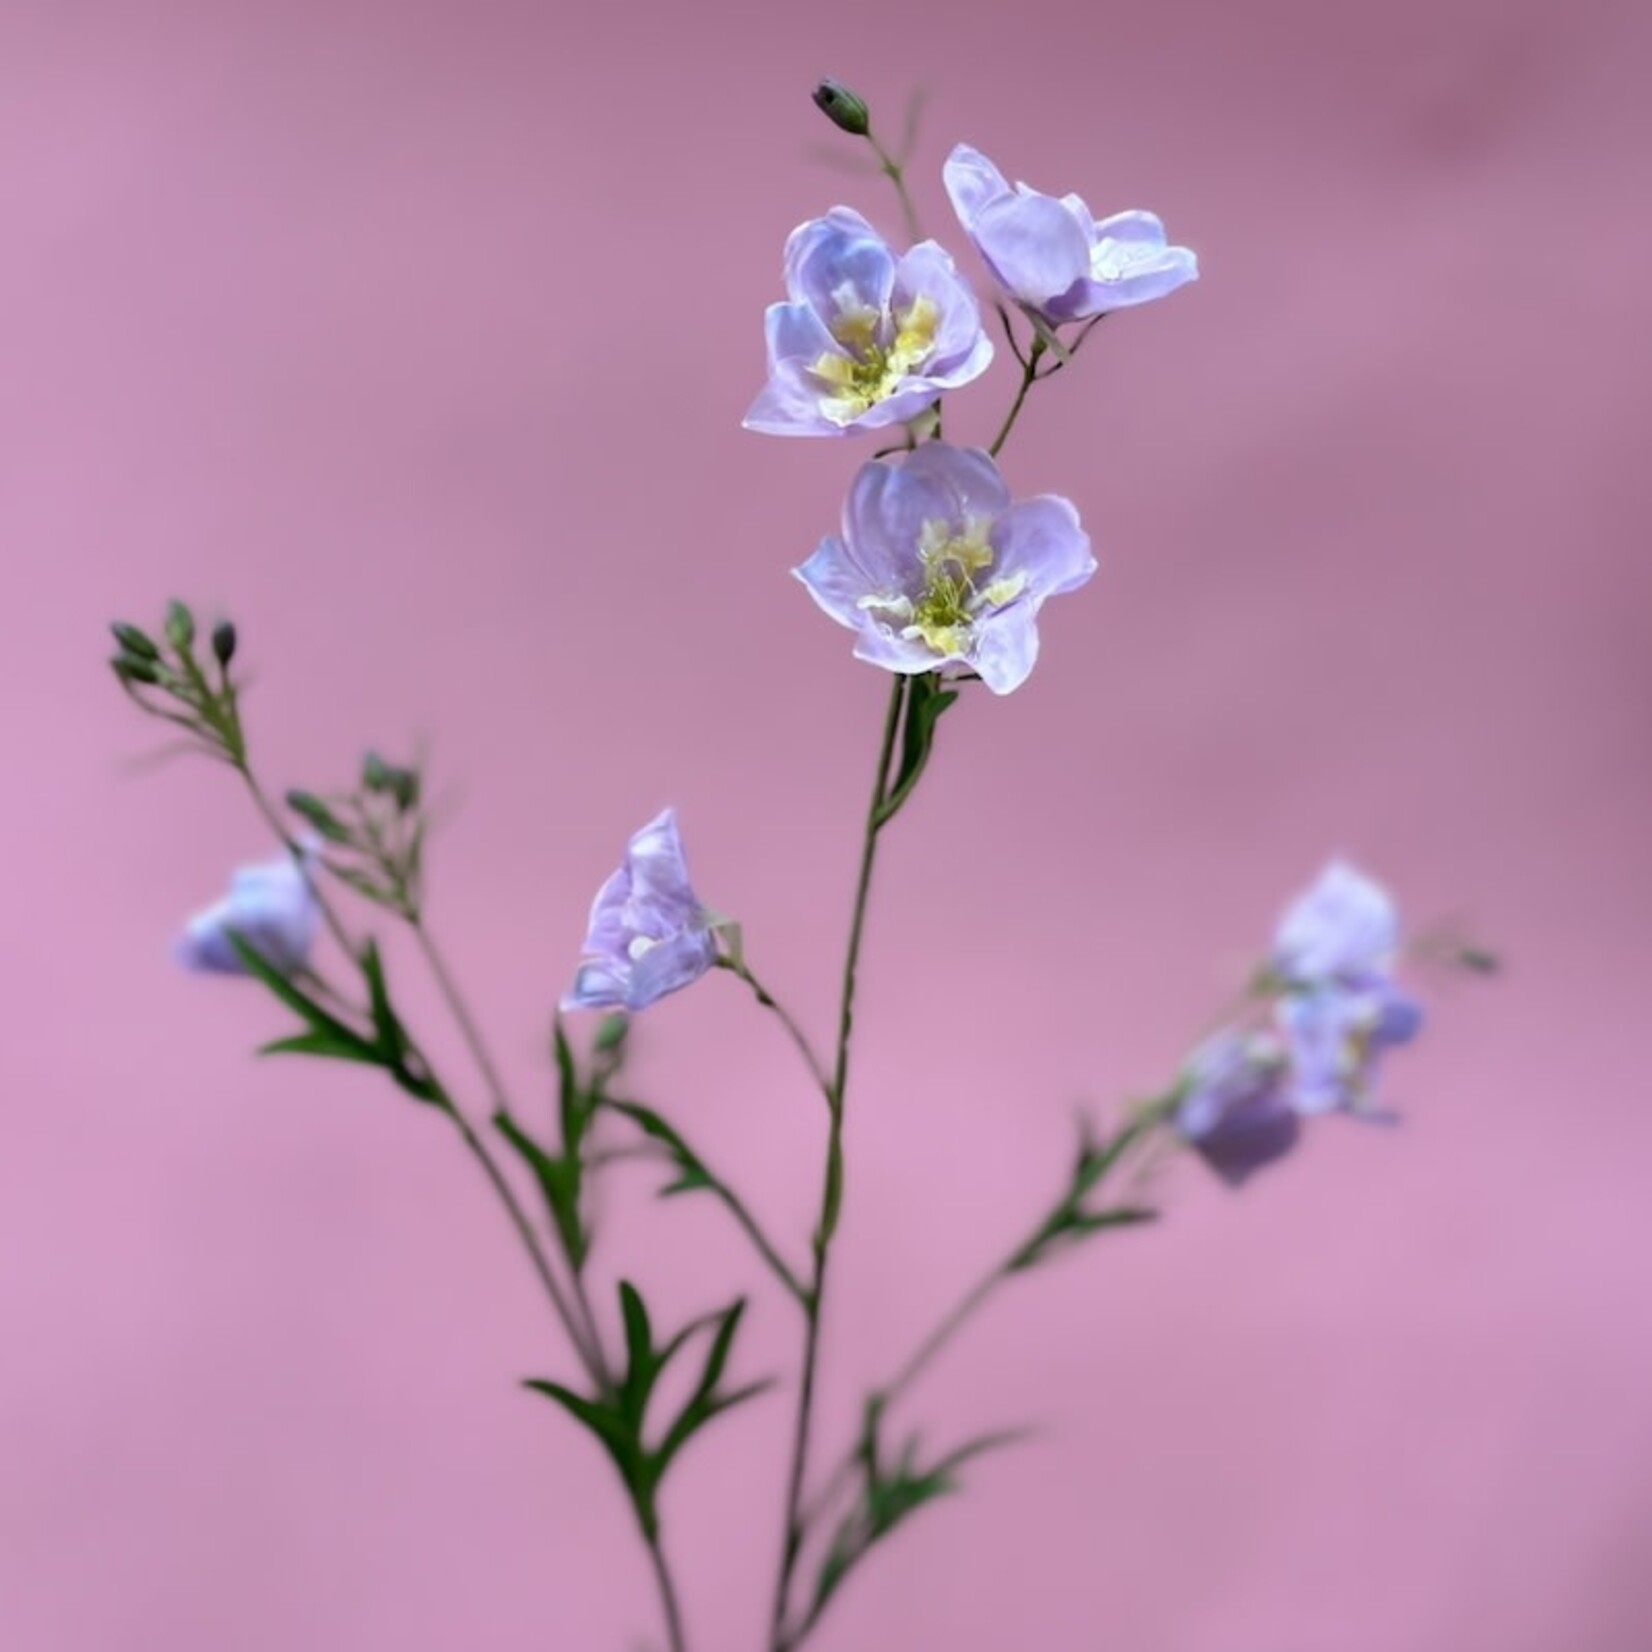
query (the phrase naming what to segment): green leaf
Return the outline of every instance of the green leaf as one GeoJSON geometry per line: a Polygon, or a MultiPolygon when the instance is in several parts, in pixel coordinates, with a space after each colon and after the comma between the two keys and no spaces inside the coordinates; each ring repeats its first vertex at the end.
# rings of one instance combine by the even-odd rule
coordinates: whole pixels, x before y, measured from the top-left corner
{"type": "Polygon", "coordinates": [[[381,1058],[375,1047],[357,1038],[342,1038],[324,1028],[271,1041],[261,1046],[258,1053],[262,1055],[283,1054],[302,1054],[325,1058],[354,1061],[374,1066],[382,1066],[381,1058]]]}
{"type": "Polygon", "coordinates": [[[640,1294],[629,1281],[621,1280],[618,1285],[627,1352],[627,1372],[621,1387],[620,1404],[636,1431],[640,1432],[646,1406],[661,1365],[654,1352],[649,1316],[640,1294]]]}
{"type": "Polygon", "coordinates": [[[922,673],[909,677],[902,733],[901,752],[889,792],[878,810],[875,823],[880,827],[891,819],[910,796],[931,756],[938,720],[959,697],[958,690],[944,688],[934,673],[922,673]]]}
{"type": "Polygon", "coordinates": [[[919,1466],[919,1440],[914,1434],[905,1441],[893,1466],[886,1472],[879,1468],[875,1431],[876,1419],[869,1413],[870,1432],[863,1446],[862,1460],[867,1476],[854,1506],[847,1512],[834,1533],[818,1574],[807,1622],[812,1623],[844,1579],[866,1553],[924,1505],[961,1490],[956,1472],[975,1456],[1025,1438],[1025,1430],[1005,1430],[974,1437],[927,1466],[919,1466]]]}
{"type": "Polygon", "coordinates": [[[640,1443],[636,1433],[621,1416],[600,1402],[592,1400],[558,1383],[543,1379],[528,1379],[523,1385],[554,1400],[594,1435],[616,1465],[634,1498],[645,1494],[645,1476],[640,1443]]]}
{"type": "Polygon", "coordinates": [[[579,1177],[566,1160],[554,1157],[520,1127],[507,1111],[499,1111],[492,1116],[494,1125],[535,1177],[572,1265],[578,1271],[587,1259],[589,1238],[581,1218],[579,1177]]]}
{"type": "Polygon", "coordinates": [[[370,941],[361,962],[374,996],[375,1038],[371,1041],[332,1013],[264,959],[241,935],[231,929],[225,933],[245,969],[306,1023],[306,1032],[272,1041],[261,1048],[260,1054],[300,1054],[359,1062],[383,1068],[406,1093],[430,1105],[445,1106],[445,1100],[434,1083],[408,1065],[405,1034],[389,1009],[375,949],[370,941]],[[395,1037],[389,1041],[378,1017],[386,1015],[395,1037]]]}

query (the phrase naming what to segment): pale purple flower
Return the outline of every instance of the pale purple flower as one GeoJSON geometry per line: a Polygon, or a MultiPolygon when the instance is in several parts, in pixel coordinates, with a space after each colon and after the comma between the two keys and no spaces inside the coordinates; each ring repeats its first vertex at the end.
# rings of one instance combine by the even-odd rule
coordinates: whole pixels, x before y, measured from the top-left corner
{"type": "Polygon", "coordinates": [[[306,850],[303,864],[291,854],[267,863],[241,868],[233,873],[228,894],[221,901],[192,917],[174,946],[174,955],[185,968],[196,972],[244,975],[249,971],[229,939],[232,932],[275,970],[289,975],[306,965],[319,928],[320,911],[309,876],[310,853],[306,850]]]}
{"type": "Polygon", "coordinates": [[[1097,221],[1079,195],[1051,197],[1018,182],[1013,188],[990,160],[966,144],[954,148],[942,171],[954,211],[999,285],[1023,308],[1052,328],[1156,299],[1197,278],[1197,259],[1191,250],[1169,244],[1160,218],[1140,210],[1121,212],[1097,221]]]}
{"type": "Polygon", "coordinates": [[[1383,1051],[1410,1041],[1422,1027],[1421,1007],[1390,984],[1365,990],[1331,987],[1288,994],[1278,1005],[1277,1016],[1292,1056],[1292,1104],[1305,1116],[1341,1110],[1370,1118],[1385,1117],[1374,1105],[1374,1082],[1383,1051]]]}
{"type": "Polygon", "coordinates": [[[1422,1010],[1392,978],[1399,947],[1399,920],[1393,902],[1381,886],[1345,862],[1334,860],[1282,916],[1276,935],[1270,967],[1285,989],[1276,1013],[1292,1052],[1296,1106],[1306,1114],[1342,1110],[1371,1115],[1374,1075],[1383,1050],[1412,1040],[1422,1025],[1422,1010]]]}
{"type": "Polygon", "coordinates": [[[952,666],[973,669],[994,693],[1008,693],[1025,681],[1038,655],[1037,613],[1046,598],[1081,587],[1097,566],[1073,505],[1057,496],[1040,496],[1014,503],[992,459],[982,451],[931,442],[898,459],[870,461],[854,478],[845,506],[840,536],[828,536],[796,573],[824,612],[857,634],[855,656],[897,673],[920,673],[952,666]]]}
{"type": "Polygon", "coordinates": [[[1287,1055],[1280,1041],[1269,1034],[1230,1029],[1209,1040],[1189,1061],[1175,1118],[1177,1129],[1225,1182],[1236,1187],[1260,1168],[1289,1153],[1300,1135],[1300,1117],[1291,1100],[1287,1055]]]}
{"type": "Polygon", "coordinates": [[[583,958],[561,1007],[637,1011],[699,979],[716,962],[717,948],[711,917],[691,888],[674,810],[668,808],[631,836],[621,867],[605,881],[593,904],[583,958]]]}
{"type": "Polygon", "coordinates": [[[933,241],[920,242],[899,258],[859,214],[840,206],[795,230],[786,244],[784,266],[788,302],[771,305],[766,314],[769,381],[743,420],[746,428],[769,434],[831,436],[892,426],[921,414],[947,390],[966,384],[985,370],[993,356],[973,293],[947,253],[933,241]]]}

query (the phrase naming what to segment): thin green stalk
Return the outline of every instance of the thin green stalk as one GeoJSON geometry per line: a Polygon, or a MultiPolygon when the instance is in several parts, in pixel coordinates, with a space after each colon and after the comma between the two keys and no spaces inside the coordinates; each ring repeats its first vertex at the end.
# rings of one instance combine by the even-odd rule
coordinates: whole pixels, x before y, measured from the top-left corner
{"type": "MultiPolygon", "coordinates": [[[[495,1115],[511,1113],[508,1095],[475,1019],[443,955],[423,921],[422,914],[407,919],[438,988],[483,1079],[495,1115]]],[[[575,1340],[600,1390],[606,1395],[614,1392],[614,1380],[581,1271],[566,1254],[581,1333],[575,1340]]]]}
{"type": "Polygon", "coordinates": [[[669,1652],[686,1652],[686,1641],[679,1600],[657,1528],[645,1534],[645,1541],[661,1600],[666,1626],[669,1652]]]}
{"type": "Polygon", "coordinates": [[[806,1035],[792,1016],[758,979],[745,961],[725,956],[719,960],[721,966],[735,975],[751,989],[759,1005],[775,1014],[803,1059],[822,1094],[829,1098],[831,1081],[820,1059],[806,1035]]]}
{"type": "Polygon", "coordinates": [[[1022,378],[1015,397],[998,432],[986,451],[994,458],[999,454],[1019,417],[1031,388],[1038,377],[1038,364],[1047,347],[1042,337],[1034,335],[1023,365],[1022,378]]]}
{"type": "Polygon", "coordinates": [[[889,179],[897,194],[910,240],[916,242],[922,238],[918,214],[906,183],[902,165],[889,153],[869,130],[866,137],[878,159],[884,175],[889,179]]]}
{"type": "Polygon", "coordinates": [[[831,1240],[837,1224],[843,1193],[842,1131],[851,1039],[856,978],[877,843],[897,738],[902,724],[908,684],[904,675],[894,676],[865,825],[843,973],[834,1067],[827,1095],[830,1117],[826,1168],[819,1220],[815,1234],[813,1279],[805,1305],[806,1324],[801,1381],[786,1495],[783,1547],[771,1617],[771,1648],[776,1652],[784,1645],[786,1611],[804,1534],[801,1507],[810,1443],[824,1297],[831,1240]]]}
{"type": "MultiPolygon", "coordinates": [[[[588,1375],[600,1385],[608,1381],[600,1354],[592,1350],[583,1336],[580,1324],[558,1280],[536,1232],[502,1171],[444,1086],[436,1078],[433,1063],[415,1043],[411,1046],[443,1097],[443,1107],[488,1180],[524,1246],[531,1265],[588,1375]]],[[[361,955],[337,912],[309,868],[302,846],[291,834],[244,759],[236,763],[256,808],[302,868],[325,924],[346,956],[354,961],[361,955]]]]}

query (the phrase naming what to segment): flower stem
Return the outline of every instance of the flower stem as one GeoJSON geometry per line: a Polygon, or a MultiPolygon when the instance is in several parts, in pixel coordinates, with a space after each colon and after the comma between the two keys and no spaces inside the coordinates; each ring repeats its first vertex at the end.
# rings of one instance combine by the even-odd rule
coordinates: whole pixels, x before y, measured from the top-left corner
{"type": "MultiPolygon", "coordinates": [[[[530,1220],[489,1150],[439,1079],[429,1058],[410,1038],[410,1047],[441,1095],[440,1105],[460,1133],[469,1152],[482,1169],[523,1244],[532,1267],[588,1375],[601,1386],[609,1381],[599,1354],[587,1344],[578,1321],[530,1220]]],[[[308,865],[301,845],[293,837],[244,759],[235,764],[258,811],[300,865],[328,929],[346,956],[356,963],[361,953],[308,865]]],[[[438,982],[452,983],[445,970],[437,969],[438,982]]],[[[455,1016],[475,1031],[468,1014],[461,1017],[455,1016]]],[[[494,1072],[489,1062],[484,1073],[494,1072]]]]}
{"type": "Polygon", "coordinates": [[[751,989],[759,1005],[775,1014],[803,1059],[822,1094],[830,1100],[831,1080],[806,1035],[792,1016],[758,979],[745,961],[724,956],[719,960],[720,966],[733,973],[751,989]]]}
{"type": "MultiPolygon", "coordinates": [[[[509,1098],[478,1025],[444,957],[419,915],[407,919],[434,980],[482,1077],[495,1113],[510,1113],[509,1098]]],[[[567,1255],[579,1328],[577,1336],[571,1323],[567,1328],[593,1380],[606,1396],[614,1391],[614,1382],[582,1273],[567,1255]]],[[[466,1140],[473,1153],[479,1152],[489,1166],[492,1162],[480,1140],[466,1140]]],[[[501,1178],[496,1184],[509,1192],[501,1178]]],[[[547,1285],[555,1277],[547,1274],[547,1285]]],[[[508,1203],[517,1204],[512,1195],[508,1203]]]]}
{"type": "Polygon", "coordinates": [[[645,1540],[661,1600],[665,1620],[669,1652],[686,1652],[686,1642],[680,1606],[675,1586],[658,1531],[657,1529],[646,1535],[645,1540]]]}
{"type": "Polygon", "coordinates": [[[866,137],[878,159],[884,175],[889,179],[897,194],[910,240],[915,243],[921,239],[921,230],[917,211],[905,180],[903,167],[869,130],[866,137]]]}
{"type": "Polygon", "coordinates": [[[1032,340],[1023,367],[1021,382],[1016,395],[996,436],[987,451],[993,458],[999,454],[1019,417],[1031,388],[1038,376],[1038,364],[1047,347],[1042,337],[1035,335],[1032,340]]]}
{"type": "Polygon", "coordinates": [[[897,674],[892,686],[865,826],[843,973],[834,1067],[827,1093],[830,1118],[827,1159],[820,1215],[813,1243],[814,1259],[813,1279],[805,1303],[806,1324],[801,1382],[786,1496],[783,1546],[771,1619],[771,1652],[779,1652],[785,1643],[785,1622],[792,1581],[806,1531],[800,1514],[811,1432],[823,1306],[831,1239],[837,1225],[843,1193],[842,1132],[857,970],[879,831],[908,690],[907,677],[897,674]]]}

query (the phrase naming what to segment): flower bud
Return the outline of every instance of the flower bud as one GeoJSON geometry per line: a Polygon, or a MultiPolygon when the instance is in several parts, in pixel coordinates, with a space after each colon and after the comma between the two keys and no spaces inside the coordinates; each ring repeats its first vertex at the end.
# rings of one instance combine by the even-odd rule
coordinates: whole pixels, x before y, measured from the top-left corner
{"type": "Polygon", "coordinates": [[[288,792],[285,800],[289,809],[302,818],[324,838],[334,843],[346,843],[350,841],[349,832],[321,799],[306,791],[295,789],[288,792]]]}
{"type": "Polygon", "coordinates": [[[234,624],[227,620],[222,620],[214,628],[211,635],[211,645],[214,656],[221,667],[227,668],[235,654],[237,643],[237,634],[234,624]]]}
{"type": "Polygon", "coordinates": [[[189,608],[180,601],[174,600],[169,604],[165,623],[165,634],[172,645],[181,651],[188,650],[195,637],[195,622],[189,608]]]}
{"type": "Polygon", "coordinates": [[[361,772],[361,784],[366,791],[377,794],[389,789],[390,767],[376,751],[370,750],[363,757],[361,772]]]}
{"type": "Polygon", "coordinates": [[[629,1033],[630,1017],[623,1013],[612,1013],[605,1016],[599,1024],[593,1043],[594,1052],[598,1054],[610,1054],[619,1050],[625,1043],[629,1033]]]}
{"type": "Polygon", "coordinates": [[[868,136],[870,129],[869,109],[864,100],[850,88],[829,77],[821,80],[811,94],[817,107],[841,130],[853,136],[868,136]]]}
{"type": "Polygon", "coordinates": [[[152,661],[159,660],[159,648],[146,633],[132,625],[118,621],[112,623],[110,629],[124,653],[137,659],[152,661]]]}
{"type": "Polygon", "coordinates": [[[113,657],[110,663],[114,672],[123,685],[134,683],[158,685],[160,681],[159,670],[154,662],[128,654],[113,657]]]}

